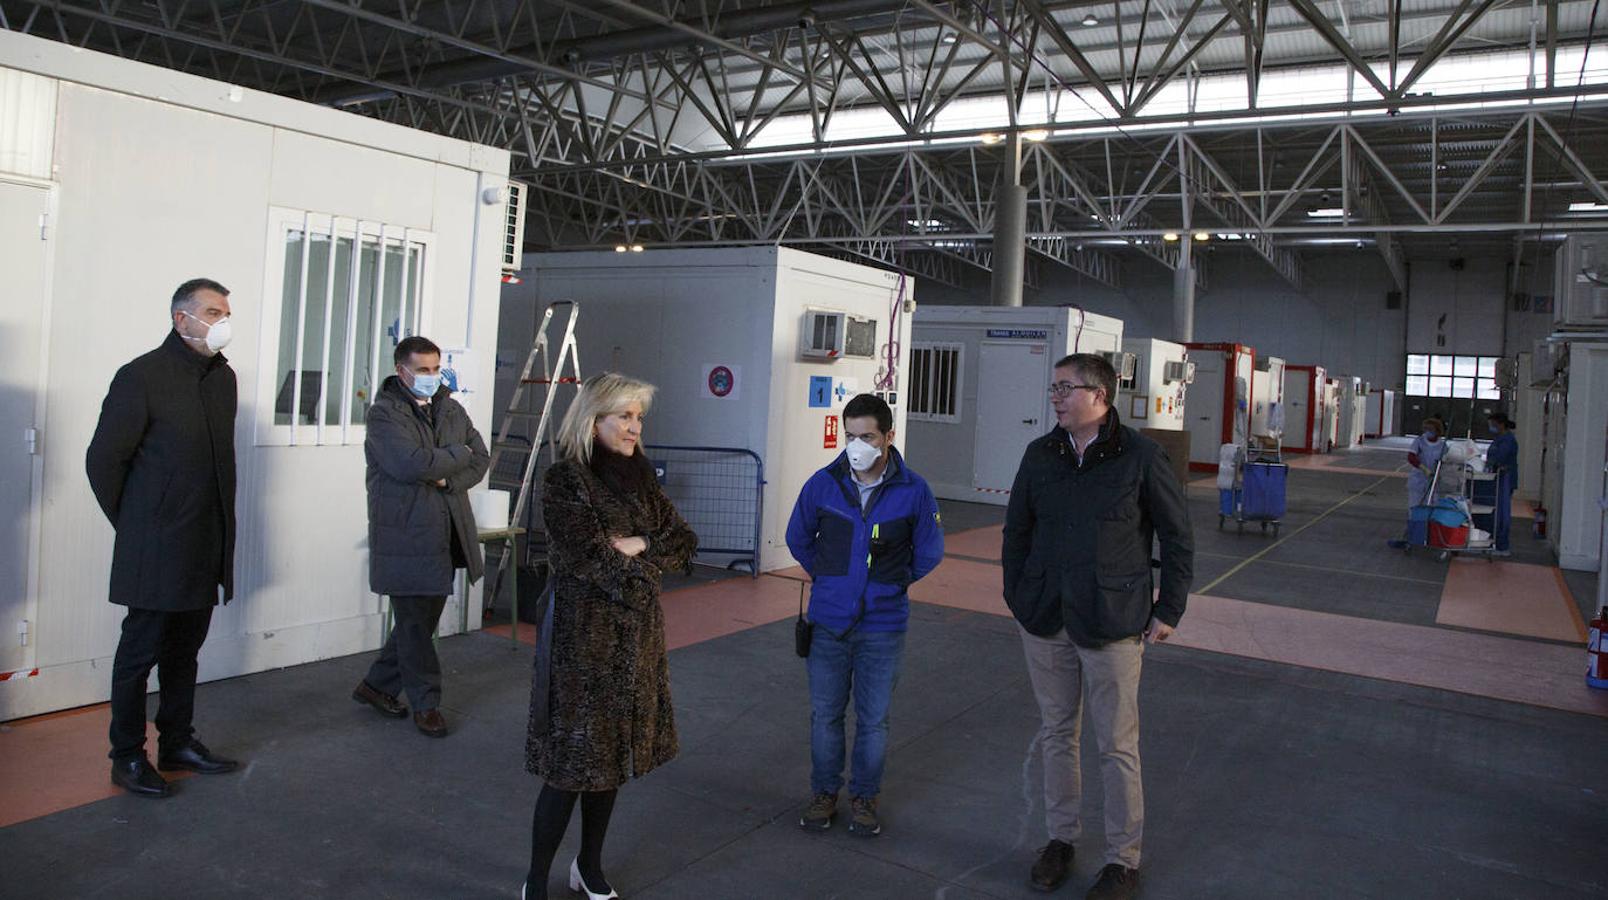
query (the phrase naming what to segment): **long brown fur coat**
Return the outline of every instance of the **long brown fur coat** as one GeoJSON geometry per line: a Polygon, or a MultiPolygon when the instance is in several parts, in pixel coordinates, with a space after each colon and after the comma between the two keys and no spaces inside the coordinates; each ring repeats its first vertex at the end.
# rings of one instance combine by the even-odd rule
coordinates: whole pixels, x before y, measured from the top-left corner
{"type": "Polygon", "coordinates": [[[629,496],[615,492],[579,460],[565,460],[550,468],[544,478],[543,512],[555,585],[550,676],[533,682],[533,713],[527,733],[526,768],[557,789],[580,791],[610,790],[671,760],[678,752],[668,673],[663,612],[659,600],[662,571],[686,569],[695,553],[697,538],[659,486],[651,480],[629,496]],[[628,558],[610,546],[611,537],[645,536],[650,544],[643,554],[628,558]],[[549,712],[545,724],[534,713],[538,692],[545,692],[549,712]]]}

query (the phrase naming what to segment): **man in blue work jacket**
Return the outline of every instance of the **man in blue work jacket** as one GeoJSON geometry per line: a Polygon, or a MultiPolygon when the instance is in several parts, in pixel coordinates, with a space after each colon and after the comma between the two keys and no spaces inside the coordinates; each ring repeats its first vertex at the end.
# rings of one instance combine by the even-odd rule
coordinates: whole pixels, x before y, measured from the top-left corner
{"type": "Polygon", "coordinates": [[[812,631],[807,658],[811,703],[811,798],[800,819],[801,828],[820,831],[830,828],[836,814],[838,794],[844,783],[845,711],[851,689],[855,700],[856,728],[852,760],[850,833],[871,838],[882,831],[877,806],[886,749],[891,695],[896,684],[909,615],[908,586],[935,569],[944,554],[941,521],[935,497],[924,479],[909,469],[894,446],[893,414],[887,403],[872,394],[854,396],[842,413],[847,448],[832,464],[814,473],[802,489],[785,535],[791,552],[812,579],[808,617],[812,631]]]}

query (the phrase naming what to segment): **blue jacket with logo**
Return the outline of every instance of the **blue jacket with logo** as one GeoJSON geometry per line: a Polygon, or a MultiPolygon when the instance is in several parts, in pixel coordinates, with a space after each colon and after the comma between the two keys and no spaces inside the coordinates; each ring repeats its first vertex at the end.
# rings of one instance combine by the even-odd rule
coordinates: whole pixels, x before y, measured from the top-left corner
{"type": "Polygon", "coordinates": [[[935,569],[943,557],[943,537],[937,501],[924,479],[909,469],[896,449],[892,449],[887,479],[873,490],[862,512],[860,494],[845,454],[812,475],[803,488],[793,510],[786,535],[789,550],[813,580],[808,616],[811,621],[840,634],[857,627],[869,631],[905,631],[908,619],[907,587],[935,569]]]}

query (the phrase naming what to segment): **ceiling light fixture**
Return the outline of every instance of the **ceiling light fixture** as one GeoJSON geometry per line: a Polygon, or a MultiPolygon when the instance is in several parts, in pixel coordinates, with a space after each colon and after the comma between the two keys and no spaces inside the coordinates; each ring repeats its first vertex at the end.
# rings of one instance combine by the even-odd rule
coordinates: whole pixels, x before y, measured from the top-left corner
{"type": "Polygon", "coordinates": [[[1345,209],[1337,207],[1330,207],[1326,208],[1318,208],[1310,209],[1306,212],[1309,217],[1320,218],[1338,218],[1345,215],[1345,209]]]}
{"type": "Polygon", "coordinates": [[[633,244],[630,248],[631,252],[636,253],[640,253],[644,251],[644,246],[640,244],[633,244]]]}
{"type": "Polygon", "coordinates": [[[1174,242],[1178,241],[1179,237],[1178,233],[1174,232],[1167,232],[1162,235],[1162,239],[1167,242],[1174,242]]]}
{"type": "Polygon", "coordinates": [[[628,247],[624,245],[616,245],[614,249],[615,253],[623,253],[628,251],[628,247]]]}
{"type": "Polygon", "coordinates": [[[1568,208],[1570,212],[1608,212],[1608,204],[1604,204],[1595,202],[1571,202],[1568,208]]]}
{"type": "Polygon", "coordinates": [[[941,37],[941,41],[946,44],[955,44],[958,40],[958,35],[954,33],[946,33],[941,37]]]}
{"type": "Polygon", "coordinates": [[[988,145],[997,144],[1005,140],[1003,135],[996,133],[985,133],[980,136],[980,140],[983,144],[988,145]]]}
{"type": "Polygon", "coordinates": [[[1196,231],[1193,235],[1194,240],[1198,242],[1204,242],[1210,240],[1210,234],[1205,231],[1196,231]]]}
{"type": "Polygon", "coordinates": [[[1045,129],[1033,129],[1021,133],[1022,140],[1033,142],[1041,142],[1047,139],[1051,133],[1045,129]]]}
{"type": "Polygon", "coordinates": [[[1098,25],[1099,21],[1092,13],[1088,13],[1081,20],[1080,24],[1085,27],[1092,27],[1098,25]]]}

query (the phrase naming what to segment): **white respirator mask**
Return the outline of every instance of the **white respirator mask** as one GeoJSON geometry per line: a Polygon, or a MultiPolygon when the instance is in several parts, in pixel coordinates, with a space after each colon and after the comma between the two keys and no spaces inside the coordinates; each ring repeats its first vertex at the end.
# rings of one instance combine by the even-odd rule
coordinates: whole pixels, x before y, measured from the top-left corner
{"type": "Polygon", "coordinates": [[[851,467],[858,472],[865,472],[870,470],[882,456],[881,450],[860,439],[856,439],[849,442],[846,448],[846,453],[851,467]]]}

